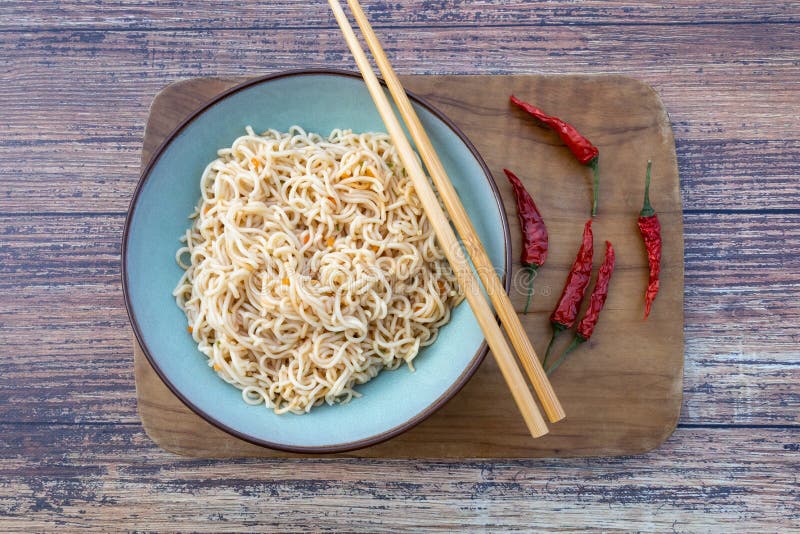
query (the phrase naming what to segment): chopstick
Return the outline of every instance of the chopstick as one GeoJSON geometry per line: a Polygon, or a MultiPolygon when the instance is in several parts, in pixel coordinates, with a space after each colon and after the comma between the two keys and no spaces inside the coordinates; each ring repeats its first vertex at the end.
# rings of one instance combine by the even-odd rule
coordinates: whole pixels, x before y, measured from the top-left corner
{"type": "Polygon", "coordinates": [[[539,437],[549,432],[545,422],[496,320],[466,259],[462,253],[457,239],[420,164],[417,160],[398,120],[338,0],[329,0],[330,6],[356,62],[372,98],[414,186],[426,214],[483,333],[532,437],[539,437]]]}
{"type": "Polygon", "coordinates": [[[443,166],[408,97],[386,55],[379,40],[357,0],[347,0],[350,7],[402,117],[406,124],[457,231],[461,237],[489,296],[550,421],[555,422],[564,418],[565,413],[554,391],[529,339],[473,226],[443,166]]]}

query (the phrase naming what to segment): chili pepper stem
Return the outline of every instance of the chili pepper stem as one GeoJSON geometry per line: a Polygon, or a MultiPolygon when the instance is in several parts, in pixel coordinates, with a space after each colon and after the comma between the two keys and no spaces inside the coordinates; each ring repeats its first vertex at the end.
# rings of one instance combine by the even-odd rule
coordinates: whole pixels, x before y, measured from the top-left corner
{"type": "Polygon", "coordinates": [[[640,212],[640,216],[645,217],[649,217],[654,215],[655,211],[651,205],[649,197],[649,190],[651,179],[651,174],[652,160],[648,160],[646,175],[645,189],[643,207],[640,212]]]}
{"type": "Polygon", "coordinates": [[[581,344],[587,340],[580,335],[576,335],[576,336],[568,347],[565,351],[550,367],[546,372],[548,376],[551,374],[563,363],[567,356],[581,344]]]}
{"type": "Polygon", "coordinates": [[[545,367],[557,336],[561,332],[565,329],[565,326],[557,323],[553,323],[553,333],[546,350],[544,359],[541,366],[545,367]]]}
{"type": "Polygon", "coordinates": [[[535,278],[538,266],[531,264],[526,264],[526,271],[528,275],[527,286],[527,298],[523,313],[527,315],[533,292],[533,282],[535,278]]]}
{"type": "Polygon", "coordinates": [[[546,350],[544,359],[541,366],[545,367],[547,363],[547,362],[558,332],[554,330],[554,331],[549,342],[546,350]]]}
{"type": "Polygon", "coordinates": [[[591,214],[592,217],[596,216],[599,197],[599,156],[597,156],[591,161],[590,166],[593,172],[593,202],[591,214]]]}

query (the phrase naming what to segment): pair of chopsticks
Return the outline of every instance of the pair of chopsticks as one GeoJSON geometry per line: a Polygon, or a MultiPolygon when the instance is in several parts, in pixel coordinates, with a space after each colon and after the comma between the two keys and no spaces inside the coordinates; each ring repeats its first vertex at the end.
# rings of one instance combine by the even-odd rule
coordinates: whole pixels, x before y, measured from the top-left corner
{"type": "MultiPolygon", "coordinates": [[[[489,305],[485,298],[453,231],[417,158],[338,0],[329,0],[330,6],[389,134],[410,177],[427,216],[494,355],[505,380],[532,436],[540,437],[549,431],[540,412],[489,305]]],[[[435,185],[509,337],[550,421],[555,422],[564,418],[565,414],[510,301],[483,247],[467,214],[380,43],[357,0],[348,0],[349,5],[391,94],[408,128],[435,185]]]]}

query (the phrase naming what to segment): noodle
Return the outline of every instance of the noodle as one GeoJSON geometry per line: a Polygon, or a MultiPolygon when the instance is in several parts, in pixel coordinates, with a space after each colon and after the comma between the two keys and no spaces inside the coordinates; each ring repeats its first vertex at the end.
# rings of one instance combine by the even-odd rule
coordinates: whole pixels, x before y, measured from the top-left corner
{"type": "Polygon", "coordinates": [[[420,348],[434,342],[440,327],[449,321],[451,310],[463,297],[388,135],[335,130],[326,138],[294,126],[286,134],[271,130],[257,136],[251,128],[207,166],[200,180],[202,198],[190,217],[194,221],[175,257],[185,271],[172,295],[186,314],[193,339],[220,377],[241,390],[245,403],[264,404],[278,413],[305,413],[324,402],[332,405],[359,396],[354,387],[375,377],[383,369],[395,369],[404,362],[410,366],[420,348]]]}

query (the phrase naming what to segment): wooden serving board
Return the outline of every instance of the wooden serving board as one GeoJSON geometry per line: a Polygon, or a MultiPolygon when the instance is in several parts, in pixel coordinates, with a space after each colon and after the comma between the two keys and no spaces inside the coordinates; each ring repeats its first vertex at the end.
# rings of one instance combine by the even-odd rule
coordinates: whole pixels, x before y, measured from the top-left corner
{"type": "MultiPolygon", "coordinates": [[[[387,442],[341,455],[358,457],[479,458],[628,455],[646,452],[660,445],[674,430],[680,413],[684,348],[683,325],[683,243],[681,202],[674,139],[666,111],[655,91],[641,82],[622,76],[522,76],[405,76],[404,86],[426,99],[452,119],[473,142],[486,161],[500,189],[510,221],[514,264],[512,300],[519,311],[525,305],[519,260],[520,236],[513,196],[501,169],[505,166],[518,174],[534,197],[547,223],[550,239],[550,254],[536,281],[537,292],[523,323],[538,352],[542,355],[551,332],[548,320],[576,253],[591,202],[590,171],[575,162],[556,136],[507,104],[512,93],[574,123],[601,149],[601,179],[599,213],[594,223],[595,269],[603,259],[604,240],[611,240],[617,253],[617,266],[611,284],[610,295],[593,338],[573,354],[551,379],[568,417],[552,426],[547,437],[531,439],[491,355],[460,393],[435,414],[415,428],[387,442]],[[661,290],[649,319],[643,322],[643,295],[647,281],[647,259],[636,224],[642,198],[647,158],[653,158],[652,200],[662,222],[664,243],[661,290]]],[[[299,456],[253,445],[221,431],[190,411],[159,379],[138,346],[134,349],[138,408],[146,433],[163,448],[180,454],[202,457],[254,456],[259,457],[299,456]]],[[[144,139],[143,164],[166,136],[185,117],[215,95],[243,80],[229,79],[191,79],[168,86],[154,99],[144,139]]],[[[558,353],[570,342],[571,333],[561,336],[558,353]]]]}

